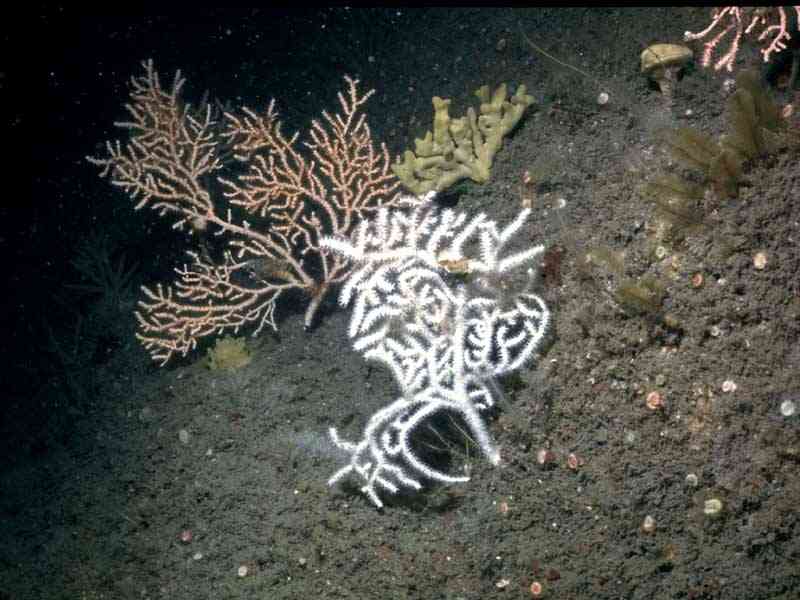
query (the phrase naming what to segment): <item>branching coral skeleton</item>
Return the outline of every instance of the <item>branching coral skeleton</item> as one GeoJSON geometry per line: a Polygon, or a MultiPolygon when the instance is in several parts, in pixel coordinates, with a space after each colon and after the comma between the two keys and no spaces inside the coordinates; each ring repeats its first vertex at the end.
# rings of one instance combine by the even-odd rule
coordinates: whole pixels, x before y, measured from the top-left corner
{"type": "Polygon", "coordinates": [[[472,218],[449,209],[440,211],[431,205],[432,193],[419,200],[412,197],[404,200],[417,208],[410,212],[380,209],[374,219],[360,223],[351,238],[323,237],[321,246],[357,263],[341,292],[340,304],[354,306],[348,333],[356,350],[390,368],[402,390],[400,397],[371,416],[358,443],[342,439],[334,427],[329,431],[334,444],[350,453],[350,462],[330,477],[331,486],[353,472],[365,481],[361,489],[377,507],[383,506],[378,490],[395,493],[402,487],[420,490],[424,479],[447,483],[468,481],[467,477],[447,474],[423,462],[412,447],[411,436],[418,425],[445,411],[461,417],[475,441],[492,464],[498,464],[501,457],[480,414],[494,404],[499,390],[495,378],[519,368],[532,357],[547,330],[550,313],[542,300],[530,291],[543,245],[503,256],[508,243],[521,228],[531,211],[526,208],[502,231],[482,213],[472,218]],[[515,283],[512,273],[524,268],[524,284],[515,283]],[[478,241],[478,257],[472,257],[474,242],[478,241]]]}
{"type": "Polygon", "coordinates": [[[301,291],[308,299],[304,323],[309,328],[328,289],[346,279],[349,266],[340,257],[321,252],[317,241],[321,235],[348,235],[359,220],[376,212],[379,207],[395,204],[399,182],[390,171],[391,162],[386,146],[374,144],[362,107],[375,91],[359,92],[358,81],[345,76],[345,91],[338,95],[340,111],[333,114],[323,111],[321,119],[312,120],[307,142],[298,144],[298,133],[288,137],[283,133],[274,100],[260,113],[249,109],[224,113],[222,123],[215,119],[210,103],[194,109],[181,97],[185,80],[178,71],[171,88],[163,88],[152,61],[145,61],[143,75],[132,78],[128,110],[131,120],[114,124],[130,134],[127,143],[107,143],[107,157],[87,157],[110,181],[137,201],[136,210],[149,206],[174,222],[173,228],[204,236],[220,236],[225,241],[223,254],[212,259],[209,252],[189,252],[190,262],[175,269],[178,278],[171,284],[143,288],[145,299],[139,302],[137,338],[163,366],[176,354],[185,356],[206,336],[236,333],[242,328],[255,325],[255,336],[267,325],[276,330],[275,309],[280,296],[291,290],[301,291]]]}

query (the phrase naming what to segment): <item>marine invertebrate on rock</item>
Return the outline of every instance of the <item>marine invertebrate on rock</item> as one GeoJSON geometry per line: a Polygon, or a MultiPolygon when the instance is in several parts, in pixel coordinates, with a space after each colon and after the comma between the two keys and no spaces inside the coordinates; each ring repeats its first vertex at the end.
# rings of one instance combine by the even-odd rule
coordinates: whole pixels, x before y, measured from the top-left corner
{"type": "Polygon", "coordinates": [[[678,79],[678,73],[693,57],[692,51],[687,47],[679,44],[657,43],[649,46],[640,54],[640,68],[642,73],[646,75],[657,84],[668,105],[672,103],[674,93],[674,89],[678,79]]]}

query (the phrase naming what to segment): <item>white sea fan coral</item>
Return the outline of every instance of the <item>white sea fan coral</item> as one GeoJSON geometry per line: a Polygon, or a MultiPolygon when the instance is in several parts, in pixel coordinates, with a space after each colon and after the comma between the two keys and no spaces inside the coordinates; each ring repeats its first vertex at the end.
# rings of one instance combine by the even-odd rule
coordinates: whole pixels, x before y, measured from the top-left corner
{"type": "Polygon", "coordinates": [[[450,209],[438,210],[425,199],[408,199],[416,208],[409,212],[381,209],[375,218],[361,223],[350,239],[323,238],[320,245],[358,263],[341,291],[340,303],[353,305],[349,334],[357,351],[388,366],[401,386],[401,397],[371,416],[358,443],[341,440],[335,428],[330,431],[334,443],[351,454],[351,461],[329,480],[332,485],[353,471],[366,480],[362,490],[378,507],[382,506],[377,487],[395,493],[402,486],[421,489],[420,477],[447,483],[466,481],[467,477],[449,475],[422,462],[412,448],[409,437],[419,424],[444,410],[461,416],[478,445],[493,464],[499,463],[499,454],[479,413],[494,404],[498,389],[495,378],[521,367],[540,345],[549,322],[549,312],[541,298],[530,291],[537,260],[545,247],[538,246],[504,256],[505,247],[531,213],[526,208],[502,231],[482,213],[472,218],[450,209]],[[515,285],[514,271],[525,269],[524,286],[515,285]],[[470,251],[477,241],[478,252],[470,251]]]}

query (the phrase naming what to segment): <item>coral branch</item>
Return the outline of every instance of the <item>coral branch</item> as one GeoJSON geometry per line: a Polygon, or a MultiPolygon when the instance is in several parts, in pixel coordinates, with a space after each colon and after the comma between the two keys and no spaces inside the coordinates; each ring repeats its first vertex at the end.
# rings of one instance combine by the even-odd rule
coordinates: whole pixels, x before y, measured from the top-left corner
{"type": "MultiPolygon", "coordinates": [[[[732,38],[727,50],[713,65],[714,71],[724,68],[729,72],[733,70],[733,64],[738,53],[742,39],[746,36],[755,35],[760,30],[756,41],[763,43],[761,50],[764,62],[768,62],[773,54],[786,48],[786,42],[791,39],[788,29],[788,21],[786,9],[780,6],[772,7],[746,7],[725,6],[713,8],[711,24],[702,31],[694,33],[688,31],[684,33],[684,41],[704,40],[711,32],[721,26],[721,30],[714,37],[705,43],[701,63],[705,68],[711,63],[712,57],[724,38],[731,34],[732,38]]],[[[796,21],[800,32],[800,5],[795,5],[796,21]]]]}
{"type": "Polygon", "coordinates": [[[359,442],[345,441],[334,428],[330,432],[333,443],[350,454],[350,462],[329,479],[331,486],[352,472],[365,481],[362,490],[378,508],[382,505],[378,490],[395,493],[402,487],[421,489],[420,478],[447,483],[466,481],[468,477],[446,473],[425,462],[413,446],[412,434],[421,424],[444,412],[461,417],[471,436],[492,464],[499,464],[500,455],[480,414],[494,404],[498,388],[495,378],[521,367],[540,345],[549,322],[549,312],[541,299],[530,291],[543,246],[532,247],[508,256],[505,249],[531,212],[526,209],[502,231],[482,213],[470,219],[463,213],[436,209],[424,203],[411,212],[381,210],[375,218],[359,225],[351,239],[323,237],[323,246],[358,263],[342,290],[340,300],[343,305],[354,303],[349,332],[356,350],[390,368],[402,390],[399,398],[370,417],[359,442]],[[478,257],[463,250],[472,241],[479,242],[478,257]],[[452,283],[454,272],[464,281],[452,283]],[[522,269],[521,280],[513,274],[522,269]]]}
{"type": "Polygon", "coordinates": [[[148,206],[174,221],[172,227],[199,235],[202,255],[191,251],[192,262],[176,271],[178,278],[173,286],[144,288],[145,300],[138,304],[139,338],[154,358],[164,364],[176,353],[184,355],[195,348],[199,339],[254,325],[256,334],[266,325],[275,328],[275,303],[285,290],[298,289],[309,297],[304,323],[309,327],[327,290],[349,274],[347,259],[321,251],[318,241],[322,235],[348,235],[359,219],[396,202],[399,183],[390,170],[391,163],[386,146],[375,147],[361,107],[374,92],[359,93],[358,81],[345,76],[346,92],[339,94],[341,113],[322,113],[322,121],[313,121],[305,147],[309,157],[297,149],[298,134],[284,137],[274,99],[262,113],[245,108],[239,113],[225,112],[220,122],[210,104],[194,110],[180,97],[185,80],[178,71],[170,89],[164,90],[151,61],[145,61],[143,75],[132,79],[127,121],[114,124],[130,133],[129,143],[107,143],[107,157],[87,159],[101,168],[101,174],[136,200],[136,210],[148,206]],[[222,259],[213,260],[210,234],[223,237],[222,259]],[[216,194],[215,179],[222,187],[222,194],[216,194]]]}

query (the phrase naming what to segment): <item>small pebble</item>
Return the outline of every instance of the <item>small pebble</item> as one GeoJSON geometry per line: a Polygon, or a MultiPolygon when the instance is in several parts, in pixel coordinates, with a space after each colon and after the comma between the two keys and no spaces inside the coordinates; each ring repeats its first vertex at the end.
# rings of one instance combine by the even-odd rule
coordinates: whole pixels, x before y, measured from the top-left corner
{"type": "Polygon", "coordinates": [[[543,466],[547,466],[554,463],[556,458],[554,453],[548,449],[542,448],[537,451],[536,455],[536,459],[537,463],[543,466]]]}
{"type": "Polygon", "coordinates": [[[645,403],[647,407],[651,410],[658,410],[664,407],[664,403],[663,399],[661,395],[658,391],[652,391],[647,395],[645,403]]]}
{"type": "Polygon", "coordinates": [[[791,400],[786,400],[781,403],[780,408],[780,413],[785,417],[790,417],[795,415],[797,410],[796,403],[791,400]]]}
{"type": "Polygon", "coordinates": [[[644,519],[641,527],[643,532],[648,533],[652,533],[656,528],[656,523],[655,519],[651,515],[647,515],[644,519]]]}
{"type": "Polygon", "coordinates": [[[703,511],[706,516],[711,517],[716,517],[720,515],[722,511],[723,507],[722,501],[717,498],[712,498],[705,501],[703,511]]]}
{"type": "Polygon", "coordinates": [[[580,465],[580,460],[575,453],[570,453],[567,457],[567,466],[572,470],[577,470],[580,465]]]}

